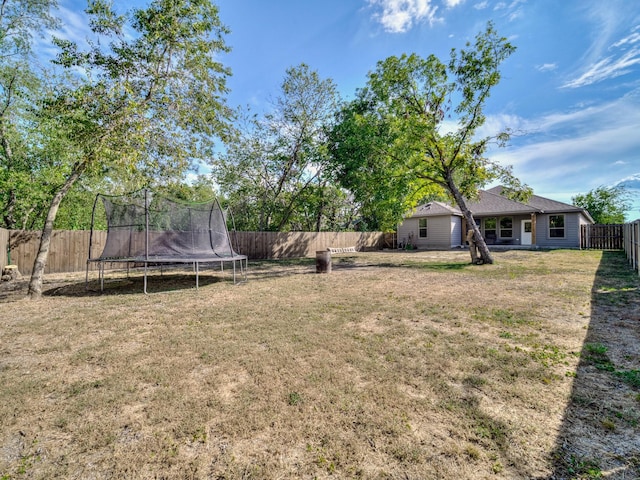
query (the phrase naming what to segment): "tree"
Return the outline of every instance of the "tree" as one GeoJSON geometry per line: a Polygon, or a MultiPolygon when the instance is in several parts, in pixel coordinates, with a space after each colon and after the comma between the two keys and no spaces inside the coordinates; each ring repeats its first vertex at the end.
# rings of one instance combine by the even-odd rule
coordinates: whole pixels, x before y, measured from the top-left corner
{"type": "Polygon", "coordinates": [[[55,63],[68,72],[80,72],[72,81],[60,85],[39,104],[37,120],[42,143],[56,146],[58,171],[62,178],[49,205],[29,286],[30,298],[41,296],[42,277],[47,260],[52,229],[61,201],[80,178],[128,177],[132,183],[145,184],[159,178],[168,179],[180,177],[193,161],[201,161],[211,155],[214,137],[227,135],[230,113],[225,104],[226,77],[231,73],[214,57],[227,49],[222,37],[226,30],[219,20],[217,8],[207,0],[156,0],[144,9],[136,9],[126,15],[118,15],[105,0],[92,0],[87,9],[94,38],[85,52],[70,40],[56,39],[55,44],[61,49],[55,63]]]}
{"type": "Polygon", "coordinates": [[[22,229],[34,227],[38,214],[46,207],[47,195],[48,163],[41,155],[41,146],[29,140],[33,137],[31,129],[35,102],[45,91],[46,85],[43,79],[49,75],[41,75],[33,60],[32,44],[34,36],[41,36],[46,29],[56,28],[57,21],[49,12],[57,3],[53,0],[32,0],[26,1],[4,0],[0,10],[0,226],[9,229],[22,229]]]}
{"type": "Polygon", "coordinates": [[[579,194],[572,198],[573,205],[583,208],[587,210],[596,224],[620,224],[625,222],[625,211],[629,209],[631,204],[629,194],[623,185],[609,187],[601,186],[594,189],[585,194],[579,194]]]}
{"type": "Polygon", "coordinates": [[[244,114],[237,126],[239,134],[226,145],[226,151],[217,157],[213,164],[213,177],[232,206],[237,224],[241,229],[281,231],[314,228],[321,228],[330,204],[327,200],[337,198],[323,175],[327,156],[325,141],[325,128],[333,119],[338,106],[339,98],[335,84],[329,79],[323,79],[305,63],[286,71],[279,96],[275,100],[272,111],[261,117],[244,114]]]}
{"type": "Polygon", "coordinates": [[[424,59],[415,54],[390,57],[378,63],[375,71],[369,73],[366,87],[358,91],[356,99],[344,107],[330,136],[333,175],[372,211],[382,215],[387,226],[394,224],[423,197],[445,193],[455,202],[463,214],[469,229],[473,230],[481,258],[472,260],[476,263],[492,263],[493,259],[467,205],[467,199],[476,198],[481,187],[493,180],[500,178],[514,195],[527,195],[529,190],[515,179],[510,170],[483,156],[492,141],[502,145],[509,139],[509,131],[481,139],[476,138],[478,130],[485,122],[484,108],[491,91],[500,81],[499,65],[516,49],[496,32],[490,22],[485,32],[477,35],[473,47],[469,43],[460,51],[452,49],[449,63],[445,64],[432,54],[424,59]]]}

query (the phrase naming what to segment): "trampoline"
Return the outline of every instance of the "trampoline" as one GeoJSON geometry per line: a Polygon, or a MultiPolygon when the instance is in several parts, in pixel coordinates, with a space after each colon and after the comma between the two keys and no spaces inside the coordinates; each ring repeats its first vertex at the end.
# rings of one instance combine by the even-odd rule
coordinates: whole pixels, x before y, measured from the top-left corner
{"type": "Polygon", "coordinates": [[[147,279],[149,266],[174,264],[192,264],[195,272],[195,286],[199,288],[199,269],[201,264],[219,264],[222,272],[226,263],[232,265],[234,285],[247,280],[248,256],[237,253],[234,249],[224,213],[217,199],[199,203],[181,202],[164,197],[145,189],[134,193],[117,196],[98,194],[94,202],[86,274],[86,283],[88,287],[89,265],[94,262],[97,266],[101,292],[104,288],[104,263],[123,263],[127,265],[142,265],[144,269],[144,293],[147,293],[147,279]],[[94,243],[94,226],[97,206],[101,200],[104,207],[107,220],[107,235],[104,247],[99,255],[93,256],[97,247],[94,243]]]}

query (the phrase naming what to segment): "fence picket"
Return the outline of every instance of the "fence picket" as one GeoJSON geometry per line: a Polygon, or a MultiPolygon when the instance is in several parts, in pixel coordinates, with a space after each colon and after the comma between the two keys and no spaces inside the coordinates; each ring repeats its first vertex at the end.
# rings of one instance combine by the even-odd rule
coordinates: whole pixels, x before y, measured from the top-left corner
{"type": "Polygon", "coordinates": [[[630,264],[633,269],[638,271],[639,276],[640,274],[640,220],[624,224],[624,247],[625,253],[630,264]]]}
{"type": "MultiPolygon", "coordinates": [[[[347,247],[356,246],[360,249],[378,249],[384,246],[384,234],[380,232],[257,232],[236,232],[239,253],[246,254],[251,259],[314,257],[316,250],[322,250],[331,247],[347,247]]],[[[48,260],[45,273],[76,272],[85,270],[89,253],[89,231],[57,231],[53,232],[48,260]]],[[[41,237],[39,232],[22,232],[0,229],[0,248],[5,255],[0,254],[0,270],[7,262],[7,247],[11,239],[11,262],[17,265],[22,274],[30,275],[41,237]]],[[[91,258],[97,257],[103,249],[106,241],[106,231],[93,231],[91,258]]],[[[90,264],[91,269],[96,268],[95,264],[90,264]]]]}
{"type": "Polygon", "coordinates": [[[600,225],[583,224],[581,227],[581,233],[580,244],[582,249],[615,250],[622,250],[624,247],[624,227],[622,224],[600,225]]]}

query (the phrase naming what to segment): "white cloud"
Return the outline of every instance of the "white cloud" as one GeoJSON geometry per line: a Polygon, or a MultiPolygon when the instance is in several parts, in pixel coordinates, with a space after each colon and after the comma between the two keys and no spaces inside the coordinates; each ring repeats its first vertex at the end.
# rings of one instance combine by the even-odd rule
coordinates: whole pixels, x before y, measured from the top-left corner
{"type": "Polygon", "coordinates": [[[624,46],[628,44],[634,44],[640,42],[640,33],[636,32],[635,32],[620,40],[612,45],[612,47],[619,47],[624,46]]]}
{"type": "Polygon", "coordinates": [[[582,4],[582,11],[590,24],[587,29],[591,37],[591,41],[580,60],[580,64],[562,87],[569,88],[578,88],[621,76],[627,74],[640,65],[640,28],[624,8],[616,8],[623,4],[609,4],[609,2],[593,1],[582,4]]]}
{"type": "Polygon", "coordinates": [[[488,2],[489,1],[485,0],[474,4],[473,8],[474,7],[477,10],[483,10],[487,8],[488,6],[488,2]]]}
{"type": "Polygon", "coordinates": [[[640,48],[634,48],[617,58],[613,55],[602,59],[588,66],[586,70],[578,77],[565,83],[563,88],[578,88],[605,80],[618,77],[629,73],[634,65],[640,65],[640,48]]]}
{"type": "MultiPolygon", "coordinates": [[[[427,21],[432,24],[439,20],[436,16],[437,8],[431,4],[431,0],[369,0],[369,4],[381,10],[381,12],[374,14],[374,18],[380,22],[386,31],[393,33],[402,33],[411,29],[414,25],[423,21],[427,21]]],[[[460,0],[448,0],[455,3],[460,0]]]]}
{"type": "Polygon", "coordinates": [[[445,4],[447,8],[453,8],[460,4],[464,2],[464,0],[445,0],[445,4]]]}
{"type": "Polygon", "coordinates": [[[550,71],[558,69],[557,68],[557,64],[555,63],[547,63],[540,65],[536,66],[536,69],[542,72],[550,71]]]}
{"type": "Polygon", "coordinates": [[[636,189],[640,190],[640,173],[635,173],[620,180],[616,182],[614,186],[622,185],[628,188],[632,189],[636,189]]]}
{"type": "Polygon", "coordinates": [[[614,101],[580,108],[572,111],[551,113],[540,117],[527,119],[505,115],[487,117],[487,124],[496,127],[520,125],[529,135],[512,137],[512,145],[504,149],[492,149],[488,154],[490,159],[500,164],[513,166],[515,175],[534,188],[537,194],[561,201],[567,201],[577,193],[583,193],[603,184],[615,184],[618,180],[633,188],[640,184],[640,174],[637,167],[637,153],[640,149],[640,138],[637,134],[637,126],[640,122],[640,93],[636,91],[614,101]]]}

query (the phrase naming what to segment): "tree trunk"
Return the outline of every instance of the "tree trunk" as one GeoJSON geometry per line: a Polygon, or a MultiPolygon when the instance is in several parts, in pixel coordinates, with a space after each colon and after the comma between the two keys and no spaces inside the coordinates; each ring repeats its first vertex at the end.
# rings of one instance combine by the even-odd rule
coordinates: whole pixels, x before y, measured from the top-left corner
{"type": "Polygon", "coordinates": [[[471,212],[466,205],[464,198],[461,194],[458,189],[451,180],[448,184],[449,189],[452,194],[466,221],[469,229],[473,231],[474,235],[472,240],[475,244],[473,249],[470,241],[470,250],[472,262],[476,264],[493,264],[493,259],[484,239],[475,221],[471,212]],[[475,255],[475,248],[477,248],[480,258],[475,255]]]}
{"type": "Polygon", "coordinates": [[[36,300],[40,298],[42,294],[42,286],[44,271],[47,263],[54,222],[61,202],[75,182],[77,181],[86,167],[85,162],[76,165],[72,172],[52,199],[41,235],[38,252],[34,263],[29,285],[28,290],[28,295],[32,300],[36,300]]]}

